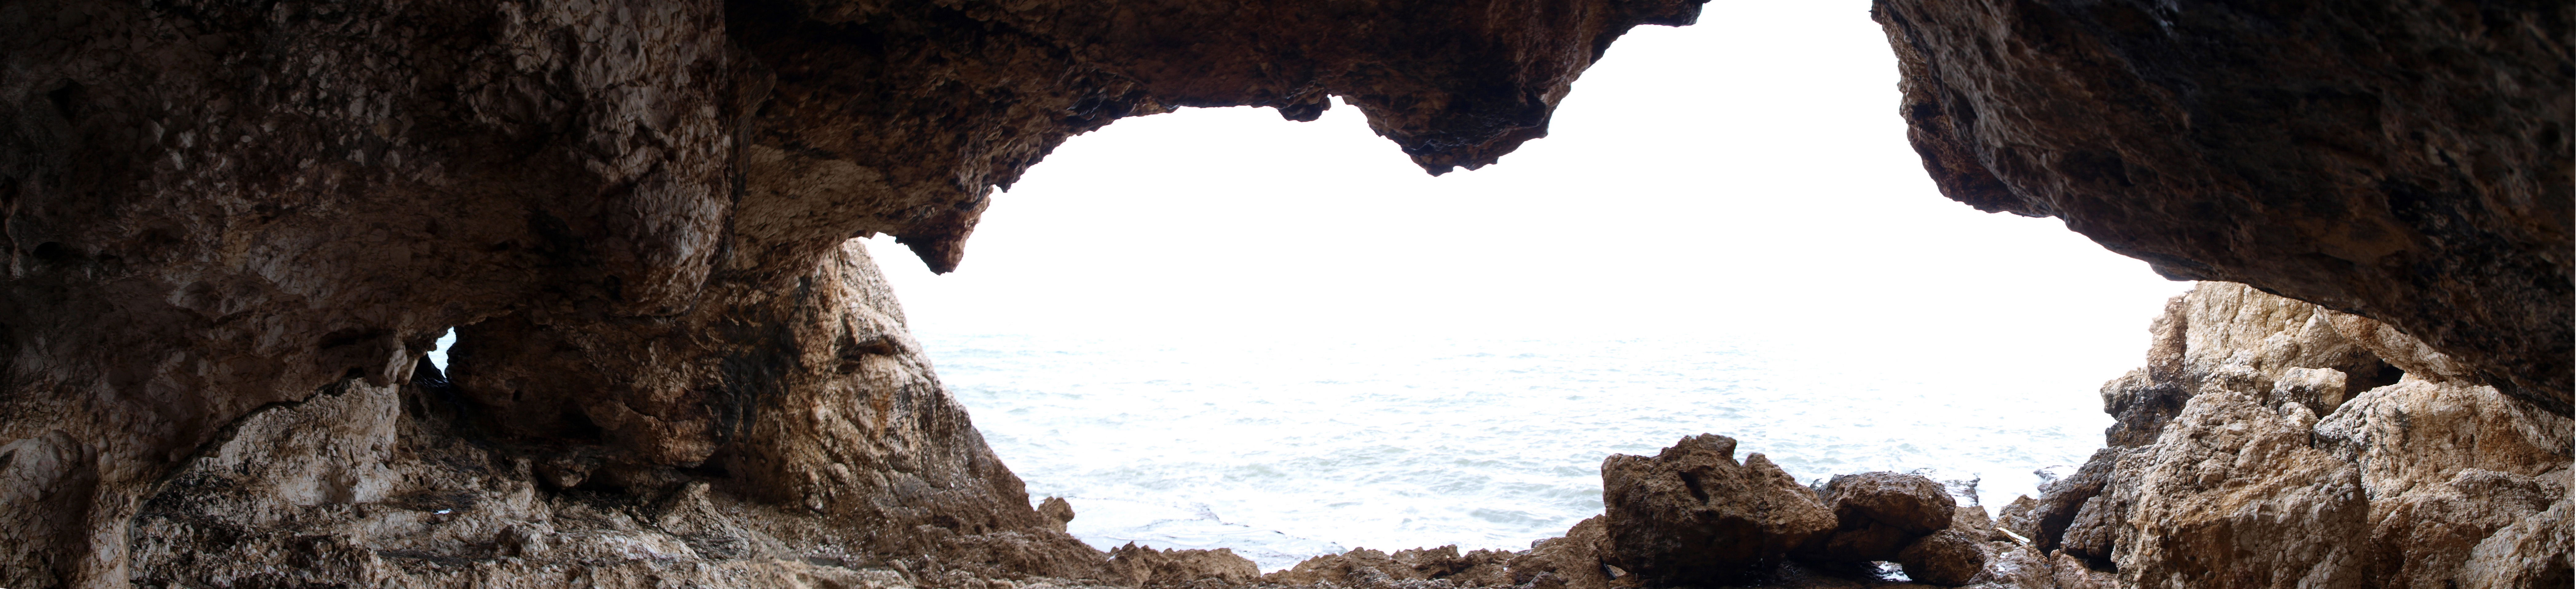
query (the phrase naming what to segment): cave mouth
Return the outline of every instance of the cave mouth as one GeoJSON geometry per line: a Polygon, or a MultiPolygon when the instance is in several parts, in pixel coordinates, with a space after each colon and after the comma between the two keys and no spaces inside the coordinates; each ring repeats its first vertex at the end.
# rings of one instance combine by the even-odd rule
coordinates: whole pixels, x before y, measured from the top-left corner
{"type": "Polygon", "coordinates": [[[1632,31],[1559,107],[1549,133],[1488,168],[1426,177],[1339,102],[1314,122],[1286,123],[1266,108],[1195,109],[1126,120],[1067,142],[992,204],[957,272],[931,275],[890,238],[866,240],[942,379],[1036,501],[1062,495],[1079,514],[1069,530],[1095,547],[1230,548],[1272,571],[1319,553],[1440,546],[1521,550],[1601,511],[1599,462],[1610,453],[1649,454],[1687,434],[1729,434],[1807,482],[1854,471],[1923,469],[1999,503],[2037,491],[2033,470],[2082,464],[2109,421],[2092,391],[2136,365],[2147,342],[2136,334],[2185,283],[2169,282],[2049,220],[1985,214],[1939,197],[1895,114],[1895,58],[1863,11],[1778,5],[1741,19],[1632,31]],[[1714,92],[1731,84],[1808,89],[1788,94],[1714,92]],[[1803,63],[1745,57],[1787,53],[1803,63]]]}

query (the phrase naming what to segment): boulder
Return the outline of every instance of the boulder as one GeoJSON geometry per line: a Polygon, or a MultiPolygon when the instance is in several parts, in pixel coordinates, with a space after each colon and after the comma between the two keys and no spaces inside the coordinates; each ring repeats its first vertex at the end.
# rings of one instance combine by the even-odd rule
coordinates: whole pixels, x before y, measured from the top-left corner
{"type": "Polygon", "coordinates": [[[1978,536],[1967,531],[1951,529],[1924,536],[1903,549],[1896,558],[1908,577],[1917,582],[1938,585],[1956,586],[1966,584],[1983,571],[1988,560],[1985,545],[1978,536]]]}
{"type": "Polygon", "coordinates": [[[1851,561],[1884,561],[1896,559],[1899,552],[1918,539],[1951,526],[1957,505],[1941,484],[1919,475],[1888,472],[1872,472],[1853,475],[1837,475],[1827,485],[1828,500],[1836,517],[1837,527],[1825,544],[1822,553],[1828,560],[1851,561]]]}
{"type": "MultiPolygon", "coordinates": [[[[1758,453],[1748,455],[1741,464],[1734,459],[1735,439],[1706,433],[1684,439],[1653,457],[1613,455],[1602,464],[1608,553],[1603,560],[1650,584],[1716,585],[1754,581],[1768,576],[1790,551],[1809,546],[1835,527],[1836,519],[1820,498],[1758,453]]],[[[1945,510],[1939,514],[1945,522],[1950,514],[1945,510]]]]}

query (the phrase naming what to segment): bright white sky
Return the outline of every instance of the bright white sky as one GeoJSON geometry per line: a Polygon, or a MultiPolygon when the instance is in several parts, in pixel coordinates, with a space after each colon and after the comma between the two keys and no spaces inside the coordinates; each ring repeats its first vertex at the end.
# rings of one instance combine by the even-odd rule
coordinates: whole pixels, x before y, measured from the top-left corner
{"type": "Polygon", "coordinates": [[[2054,220],[1982,213],[1940,196],[1904,138],[1893,57],[1864,0],[1829,2],[1717,2],[1691,28],[1638,27],[1583,76],[1555,115],[1552,131],[1484,170],[1429,177],[1367,128],[1357,109],[1339,105],[1315,123],[1286,122],[1269,109],[1198,109],[1128,120],[1071,140],[992,204],[956,273],[935,277],[888,237],[870,242],[920,333],[1200,334],[1330,334],[1435,333],[1484,336],[1746,333],[1795,338],[1851,350],[1855,361],[1959,362],[2075,369],[2097,384],[2141,363],[2148,320],[2189,284],[2162,280],[2137,261],[2110,253],[2054,220]]]}

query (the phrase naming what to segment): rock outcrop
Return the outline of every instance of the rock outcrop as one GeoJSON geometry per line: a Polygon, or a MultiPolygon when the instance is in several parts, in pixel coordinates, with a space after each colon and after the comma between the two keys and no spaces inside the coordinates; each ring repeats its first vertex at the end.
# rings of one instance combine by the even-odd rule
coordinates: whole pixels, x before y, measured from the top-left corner
{"type": "MultiPolygon", "coordinates": [[[[1633,25],[1691,23],[1698,0],[1516,0],[1342,4],[1306,2],[864,2],[790,0],[132,3],[33,0],[0,6],[0,325],[0,538],[0,587],[114,587],[191,564],[134,551],[145,509],[218,489],[174,486],[222,447],[226,461],[292,470],[329,458],[342,473],[281,480],[212,478],[326,501],[211,513],[251,534],[272,523],[320,516],[344,532],[378,524],[286,509],[369,510],[394,492],[343,481],[407,472],[402,493],[474,482],[495,493],[526,481],[540,497],[507,504],[517,516],[540,517],[557,498],[585,492],[656,498],[695,481],[717,499],[778,510],[780,520],[736,524],[800,547],[828,542],[1033,575],[1094,573],[1106,559],[1053,530],[939,387],[868,262],[843,242],[890,233],[937,271],[953,270],[988,198],[1071,135],[1181,106],[1258,105],[1307,121],[1339,95],[1430,173],[1489,164],[1544,129],[1573,80],[1633,25]],[[404,397],[419,357],[450,327],[461,336],[446,390],[400,403],[437,413],[417,426],[293,433],[286,450],[234,444],[255,418],[363,387],[404,397]],[[454,461],[409,463],[372,449],[437,446],[452,438],[477,448],[454,461]],[[802,537],[800,517],[851,531],[848,538],[802,537]],[[974,539],[1016,535],[1037,548],[1026,555],[974,539]]],[[[301,542],[351,563],[411,549],[408,537],[329,532],[301,542]]],[[[577,544],[541,541],[533,519],[417,551],[456,556],[468,540],[542,553],[577,544]]],[[[390,571],[365,563],[312,568],[294,583],[359,583],[390,571]]]]}
{"type": "Polygon", "coordinates": [[[1159,550],[1138,546],[1131,543],[1110,551],[1109,569],[1129,583],[1142,587],[1189,585],[1232,586],[1251,582],[1261,577],[1258,567],[1251,561],[1235,554],[1230,549],[1200,550],[1159,550]]]}
{"type": "MultiPolygon", "coordinates": [[[[853,375],[914,387],[913,398],[875,404],[850,390],[855,401],[804,412],[871,424],[870,435],[821,436],[795,451],[835,455],[839,470],[872,478],[840,481],[820,505],[773,499],[761,487],[707,473],[637,468],[583,447],[549,448],[474,425],[479,408],[433,367],[422,366],[410,382],[392,387],[345,380],[306,400],[272,405],[236,422],[218,443],[199,450],[141,501],[132,523],[128,575],[143,586],[262,586],[651,587],[674,582],[697,586],[969,586],[994,580],[1123,584],[1098,552],[1039,522],[1017,480],[1000,467],[916,359],[876,358],[853,375]]],[[[853,245],[833,258],[835,283],[815,285],[809,301],[849,307],[833,319],[890,301],[868,271],[865,253],[853,245]]],[[[903,395],[902,386],[886,386],[881,395],[903,395]]]]}
{"type": "Polygon", "coordinates": [[[2138,586],[2547,587],[2576,582],[2567,542],[2571,460],[2576,460],[2576,421],[2503,394],[2458,362],[2374,321],[2224,283],[2205,283],[2175,301],[2154,328],[2159,342],[2177,338],[2185,344],[2153,347],[2148,369],[2111,382],[2103,391],[2106,407],[2123,420],[2108,431],[2113,446],[2098,453],[2078,472],[2045,488],[2042,497],[2008,508],[2002,525],[2034,539],[2036,546],[2138,586]],[[2394,380],[2355,390],[2345,369],[2385,364],[2405,371],[2394,380]],[[2127,412],[2142,397],[2172,398],[2180,391],[2178,412],[2127,412]]]}
{"type": "Polygon", "coordinates": [[[2565,3],[2449,3],[2424,0],[2246,3],[2145,0],[1878,0],[1873,11],[1899,56],[1910,137],[1934,180],[1949,197],[1984,210],[2063,218],[2069,228],[2174,278],[2233,282],[2381,321],[2453,358],[2508,396],[2568,414],[2575,375],[2576,229],[2576,79],[2570,41],[2576,6],[2565,3]]]}
{"type": "Polygon", "coordinates": [[[1790,484],[1757,455],[1735,464],[1732,439],[1710,435],[1685,439],[1654,458],[1615,456],[1604,464],[1606,516],[1584,524],[1600,526],[1599,562],[1628,579],[1586,578],[1577,587],[1726,585],[1760,581],[1787,587],[1855,586],[1872,582],[1861,561],[1896,561],[1916,584],[1989,588],[2232,587],[2560,587],[2576,581],[2576,553],[2570,545],[2571,490],[2576,490],[2576,420],[2497,391],[2474,369],[2379,322],[2264,293],[2245,285],[2208,282],[2173,300],[2152,326],[2148,365],[2103,386],[2104,407],[2119,421],[2105,431],[2107,446],[2078,468],[2042,485],[2040,497],[2021,497],[1990,519],[1982,507],[1957,505],[1939,483],[1916,475],[1883,472],[1836,476],[1814,492],[1790,484]],[[1793,525],[1822,509],[1826,529],[1793,525]]]}
{"type": "Polygon", "coordinates": [[[1889,472],[1834,476],[1827,482],[1825,498],[1836,518],[1836,527],[1824,544],[1823,556],[1828,559],[1848,561],[1895,561],[1900,553],[1918,540],[1952,526],[1959,508],[1942,485],[1922,476],[1889,472]]]}
{"type": "MultiPolygon", "coordinates": [[[[1505,585],[1550,589],[1752,580],[1846,583],[1798,556],[1830,552],[1835,506],[1717,436],[1606,464],[1610,511],[1526,552],[1357,551],[1254,582],[1222,554],[1130,551],[1114,560],[1062,533],[1070,508],[1038,510],[940,386],[856,237],[891,234],[937,272],[955,269],[987,200],[1072,134],[1182,106],[1259,105],[1308,121],[1340,95],[1429,173],[1483,166],[1543,132],[1574,79],[1633,25],[1691,23],[1698,0],[1495,0],[1395,3],[799,0],[127,3],[27,0],[0,8],[0,314],[0,587],[125,587],[137,582],[252,585],[961,587],[1228,583],[1505,585]],[[463,338],[444,373],[417,361],[451,327],[463,338]]],[[[1875,10],[1900,58],[1910,136],[1944,194],[1982,209],[2051,217],[2172,277],[2217,280],[2169,308],[2146,367],[2105,387],[2110,447],[1997,522],[2032,543],[1912,516],[1863,521],[1901,531],[1896,557],[1927,580],[2005,586],[2565,586],[2569,581],[2571,326],[2575,98],[2567,3],[1880,0],[1875,10]]],[[[1887,555],[1857,534],[1847,557],[1887,555]]]]}
{"type": "MultiPolygon", "coordinates": [[[[1613,455],[1602,463],[1604,518],[1608,541],[1603,560],[1659,585],[1715,585],[1744,583],[1765,579],[1794,550],[1806,549],[1836,527],[1835,513],[1817,495],[1758,453],[1748,454],[1740,464],[1734,459],[1735,439],[1704,434],[1684,439],[1653,457],[1613,455]]],[[[1882,498],[1864,491],[1862,503],[1895,505],[1904,501],[1869,501],[1882,498]]],[[[1950,515],[1945,508],[1938,514],[1940,523],[1946,523],[1950,515]]]]}

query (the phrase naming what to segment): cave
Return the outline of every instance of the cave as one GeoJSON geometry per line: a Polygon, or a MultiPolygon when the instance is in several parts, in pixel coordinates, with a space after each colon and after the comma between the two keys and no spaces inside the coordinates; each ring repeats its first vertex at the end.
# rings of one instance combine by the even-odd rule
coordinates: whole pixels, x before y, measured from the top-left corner
{"type": "Polygon", "coordinates": [[[1366,585],[1590,588],[1832,583],[1837,565],[1895,560],[1919,583],[1994,586],[2564,586],[2570,578],[2571,186],[2576,186],[2571,6],[2562,3],[2025,1],[1878,0],[1870,11],[1899,60],[1908,137],[1942,195],[1979,210],[2046,218],[2199,289],[2168,303],[2143,366],[2101,389],[2116,424],[2084,467],[1996,513],[1957,509],[1919,480],[1865,472],[1807,487],[1724,436],[1691,436],[1654,456],[1612,456],[1603,466],[1606,512],[1526,551],[1351,551],[1268,577],[1224,552],[1093,549],[1065,534],[1060,502],[1037,507],[936,379],[875,260],[852,240],[887,235],[936,272],[955,270],[991,198],[1073,135],[1181,107],[1266,106],[1288,121],[1314,120],[1338,98],[1429,175],[1484,167],[1539,136],[1579,75],[1631,28],[1727,17],[1692,0],[1512,0],[1370,3],[672,1],[387,3],[37,0],[0,6],[0,247],[0,537],[0,587],[600,586],[911,587],[1366,585]],[[460,338],[444,368],[420,362],[451,327],[460,338]]]}

